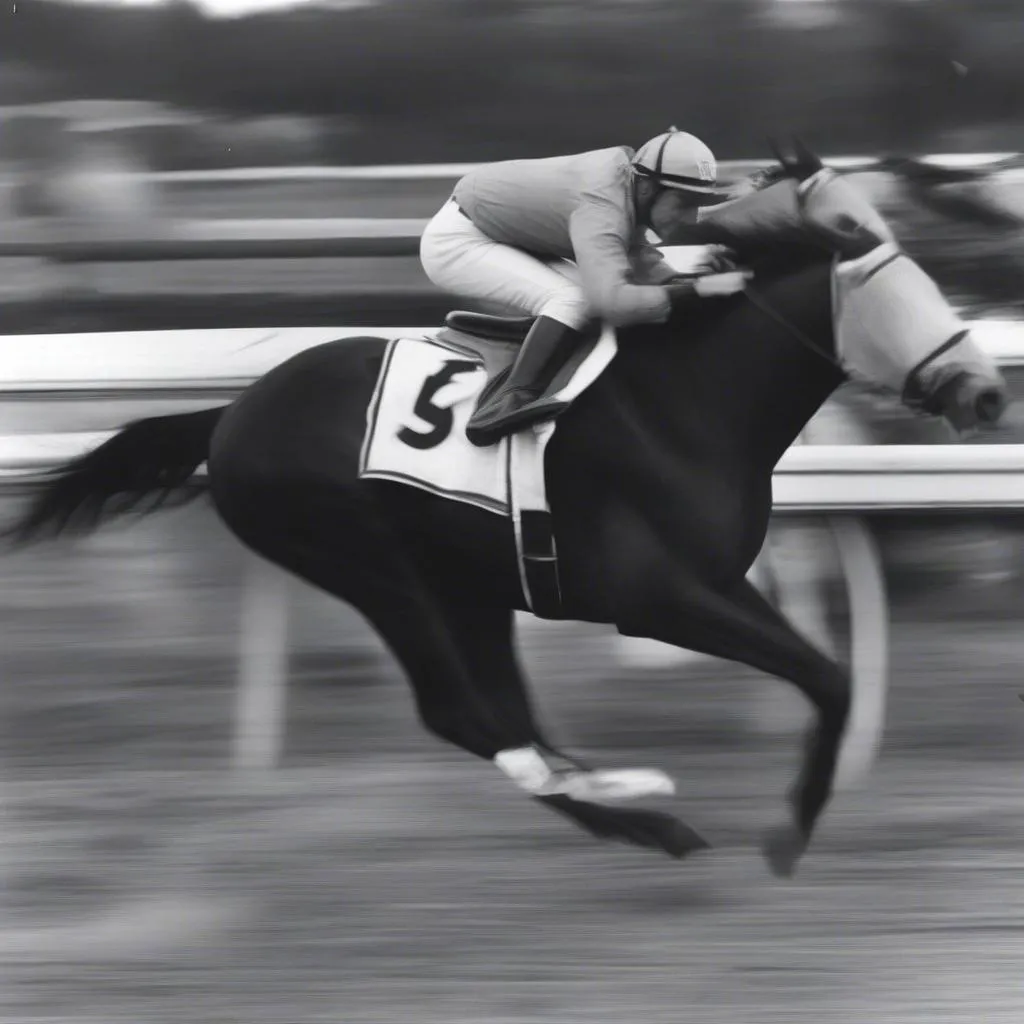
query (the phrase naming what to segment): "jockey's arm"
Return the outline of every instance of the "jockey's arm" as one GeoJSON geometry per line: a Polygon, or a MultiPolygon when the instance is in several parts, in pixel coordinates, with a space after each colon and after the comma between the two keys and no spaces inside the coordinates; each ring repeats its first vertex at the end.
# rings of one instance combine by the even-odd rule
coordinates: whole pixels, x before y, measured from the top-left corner
{"type": "Polygon", "coordinates": [[[570,221],[570,236],[582,286],[592,314],[614,326],[666,321],[671,309],[668,292],[662,285],[630,283],[633,269],[629,251],[630,224],[626,213],[611,197],[596,189],[586,189],[570,221]]]}
{"type": "Polygon", "coordinates": [[[678,276],[678,272],[671,264],[667,262],[663,254],[656,246],[644,244],[635,248],[632,253],[632,264],[634,272],[634,280],[639,283],[661,285],[666,284],[678,276]]]}

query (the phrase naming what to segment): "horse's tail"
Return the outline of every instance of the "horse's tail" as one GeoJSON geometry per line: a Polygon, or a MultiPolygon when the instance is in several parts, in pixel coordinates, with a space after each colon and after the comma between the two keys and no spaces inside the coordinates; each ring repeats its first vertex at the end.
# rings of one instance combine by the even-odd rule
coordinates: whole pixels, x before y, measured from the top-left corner
{"type": "Polygon", "coordinates": [[[106,518],[137,510],[147,514],[170,503],[180,506],[199,494],[180,491],[207,458],[212,434],[227,405],[197,412],[142,419],[133,422],[93,450],[51,471],[25,512],[2,532],[4,538],[19,543],[66,533],[88,533],[106,518]]]}

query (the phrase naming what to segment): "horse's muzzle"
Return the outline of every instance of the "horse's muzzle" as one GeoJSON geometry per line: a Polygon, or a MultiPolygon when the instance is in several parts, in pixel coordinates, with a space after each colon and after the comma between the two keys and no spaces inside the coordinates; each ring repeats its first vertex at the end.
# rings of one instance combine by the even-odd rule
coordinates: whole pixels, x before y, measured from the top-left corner
{"type": "Polygon", "coordinates": [[[1009,403],[1008,389],[1001,377],[995,377],[950,366],[942,379],[920,404],[925,411],[944,418],[959,432],[995,425],[1001,418],[1009,403]]]}

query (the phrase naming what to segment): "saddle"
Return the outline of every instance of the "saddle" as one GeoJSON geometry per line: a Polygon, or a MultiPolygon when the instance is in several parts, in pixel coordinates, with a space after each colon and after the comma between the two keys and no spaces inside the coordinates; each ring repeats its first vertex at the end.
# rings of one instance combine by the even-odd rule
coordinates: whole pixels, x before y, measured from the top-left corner
{"type": "Polygon", "coordinates": [[[444,325],[452,330],[461,332],[482,340],[508,342],[523,342],[536,317],[507,317],[464,311],[452,311],[446,317],[444,325]]]}

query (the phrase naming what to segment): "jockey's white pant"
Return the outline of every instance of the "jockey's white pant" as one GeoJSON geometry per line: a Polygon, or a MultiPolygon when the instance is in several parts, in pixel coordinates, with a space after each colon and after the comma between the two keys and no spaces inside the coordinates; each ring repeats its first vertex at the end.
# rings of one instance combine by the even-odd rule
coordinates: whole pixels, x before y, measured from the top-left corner
{"type": "Polygon", "coordinates": [[[516,248],[489,238],[462,213],[454,201],[448,201],[429,222],[421,237],[420,256],[423,268],[431,282],[440,288],[460,296],[498,306],[521,315],[547,316],[577,331],[591,319],[575,263],[555,257],[549,263],[516,248]]]}

